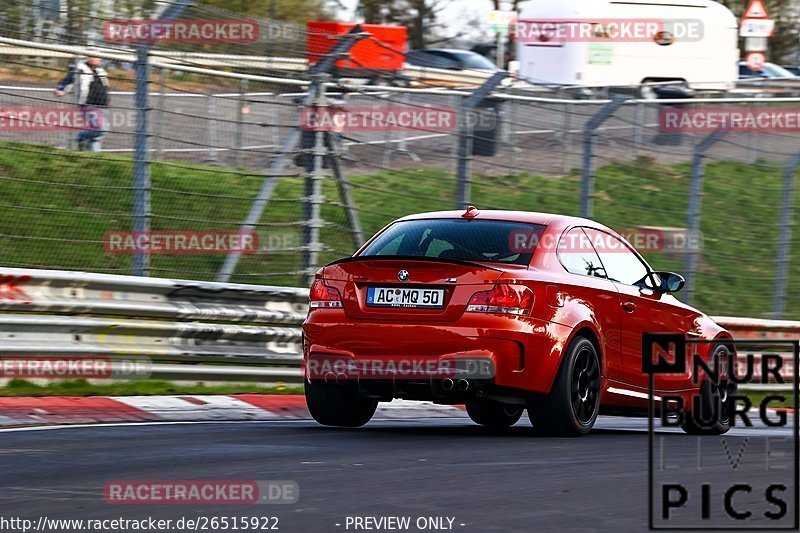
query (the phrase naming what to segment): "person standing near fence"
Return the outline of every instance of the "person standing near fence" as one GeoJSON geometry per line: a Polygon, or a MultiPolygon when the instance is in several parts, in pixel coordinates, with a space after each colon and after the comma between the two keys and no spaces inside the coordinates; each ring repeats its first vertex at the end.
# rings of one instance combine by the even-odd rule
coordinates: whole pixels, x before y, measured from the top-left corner
{"type": "Polygon", "coordinates": [[[61,97],[75,90],[79,91],[77,100],[80,107],[84,128],[77,134],[78,149],[98,152],[101,148],[101,141],[109,130],[109,119],[108,106],[110,100],[108,74],[101,66],[101,58],[90,56],[70,68],[68,74],[58,83],[55,95],[61,97]]]}

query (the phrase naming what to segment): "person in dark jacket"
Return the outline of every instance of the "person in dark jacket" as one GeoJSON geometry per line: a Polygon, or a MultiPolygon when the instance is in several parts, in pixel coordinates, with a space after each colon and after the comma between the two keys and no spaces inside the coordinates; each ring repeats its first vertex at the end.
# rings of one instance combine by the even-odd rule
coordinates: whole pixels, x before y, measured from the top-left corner
{"type": "Polygon", "coordinates": [[[82,61],[78,61],[74,67],[70,67],[68,74],[58,83],[55,95],[61,97],[73,91],[77,91],[77,102],[80,108],[85,128],[77,134],[78,150],[100,151],[102,140],[109,130],[109,117],[108,108],[110,101],[108,75],[105,69],[100,66],[102,60],[97,57],[88,57],[82,61]]]}

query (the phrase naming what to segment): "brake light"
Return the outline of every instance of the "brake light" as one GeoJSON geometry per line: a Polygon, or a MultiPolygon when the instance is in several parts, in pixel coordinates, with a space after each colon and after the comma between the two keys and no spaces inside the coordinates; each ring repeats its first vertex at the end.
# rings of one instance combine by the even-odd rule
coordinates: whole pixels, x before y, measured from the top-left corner
{"type": "Polygon", "coordinates": [[[521,315],[526,313],[531,307],[533,303],[533,291],[529,288],[523,285],[501,284],[497,284],[494,288],[488,291],[483,291],[475,293],[471,298],[467,307],[467,311],[474,312],[512,314],[521,315]]]}
{"type": "Polygon", "coordinates": [[[341,296],[338,290],[325,284],[323,280],[317,279],[313,283],[310,290],[309,303],[310,308],[342,308],[341,296]]]}

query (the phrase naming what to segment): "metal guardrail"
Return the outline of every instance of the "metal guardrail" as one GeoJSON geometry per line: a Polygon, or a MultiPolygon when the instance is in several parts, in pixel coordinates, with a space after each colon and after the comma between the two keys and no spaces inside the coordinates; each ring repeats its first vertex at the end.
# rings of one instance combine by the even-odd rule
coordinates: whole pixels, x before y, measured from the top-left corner
{"type": "MultiPolygon", "coordinates": [[[[120,360],[141,357],[154,363],[152,376],[178,380],[267,381],[300,381],[301,326],[307,311],[308,290],[299,288],[152,278],[68,271],[3,268],[0,272],[0,358],[22,358],[90,355],[120,360]]],[[[713,318],[738,340],[800,339],[800,321],[768,320],[722,316],[713,318]]],[[[790,370],[793,362],[788,353],[782,354],[790,370]]]]}
{"type": "MultiPolygon", "coordinates": [[[[276,57],[245,55],[200,53],[172,51],[151,51],[152,65],[195,73],[214,68],[244,68],[258,71],[273,70],[301,73],[308,71],[308,61],[304,58],[276,57]]],[[[482,85],[493,73],[474,70],[456,71],[444,69],[407,65],[401,73],[410,79],[428,83],[435,82],[457,85],[482,85]]],[[[72,58],[88,53],[85,47],[66,45],[45,45],[31,41],[5,38],[0,38],[0,55],[41,57],[50,58],[72,58]]],[[[93,55],[112,60],[133,63],[136,59],[136,52],[132,50],[105,49],[92,51],[93,55]]],[[[306,85],[306,81],[288,79],[287,83],[306,85]]]]}
{"type": "Polygon", "coordinates": [[[0,271],[0,353],[5,359],[89,355],[108,358],[143,357],[154,363],[153,374],[160,377],[207,379],[259,378],[268,381],[298,380],[301,349],[300,325],[306,314],[308,290],[294,288],[163,279],[64,271],[7,268],[0,271]],[[201,363],[225,363],[239,366],[208,366],[201,363]]]}

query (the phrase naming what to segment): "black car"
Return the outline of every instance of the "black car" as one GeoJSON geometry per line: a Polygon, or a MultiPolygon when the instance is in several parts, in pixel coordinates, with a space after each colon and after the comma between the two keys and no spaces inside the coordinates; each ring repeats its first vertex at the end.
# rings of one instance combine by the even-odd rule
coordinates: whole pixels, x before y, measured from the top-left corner
{"type": "Polygon", "coordinates": [[[791,78],[795,76],[795,74],[786,68],[769,62],[765,63],[761,69],[756,71],[750,69],[744,61],[739,61],[738,65],[739,69],[739,79],[775,78],[791,78]]]}
{"type": "Polygon", "coordinates": [[[420,49],[410,51],[407,56],[407,63],[414,66],[452,70],[476,70],[493,72],[499,70],[497,66],[485,57],[477,53],[471,51],[455,49],[420,49]]]}

